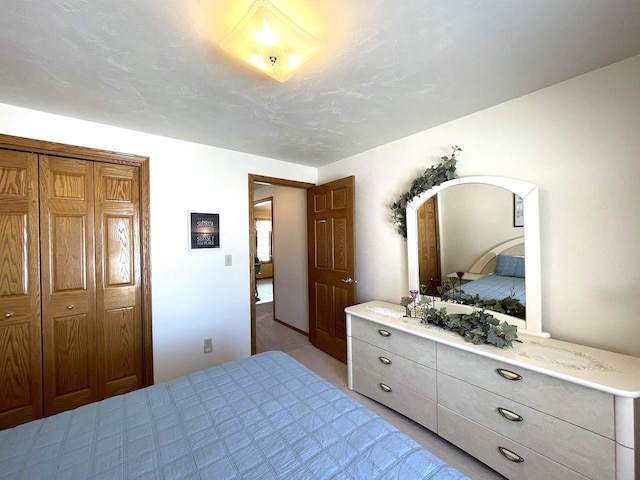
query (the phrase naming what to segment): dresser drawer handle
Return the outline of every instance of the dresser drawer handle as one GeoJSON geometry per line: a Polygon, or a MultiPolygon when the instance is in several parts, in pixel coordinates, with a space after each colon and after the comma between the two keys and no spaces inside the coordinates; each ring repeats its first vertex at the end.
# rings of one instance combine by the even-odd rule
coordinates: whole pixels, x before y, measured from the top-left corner
{"type": "Polygon", "coordinates": [[[392,392],[392,388],[387,385],[383,383],[379,383],[380,387],[384,392],[388,393],[392,392]]]}
{"type": "Polygon", "coordinates": [[[5,319],[6,318],[10,318],[14,315],[13,312],[8,312],[4,314],[5,319]]]}
{"type": "Polygon", "coordinates": [[[379,359],[382,364],[386,365],[390,365],[392,362],[391,360],[385,357],[381,356],[380,355],[379,359]]]}
{"type": "Polygon", "coordinates": [[[522,380],[522,376],[514,372],[505,369],[499,368],[495,370],[497,371],[497,373],[507,380],[516,381],[522,380]]]}
{"type": "Polygon", "coordinates": [[[387,337],[391,336],[391,332],[381,329],[379,329],[378,332],[381,336],[386,337],[387,337]]]}
{"type": "Polygon", "coordinates": [[[524,420],[523,417],[507,409],[500,407],[496,408],[500,414],[505,418],[508,420],[515,422],[520,422],[524,420]]]}
{"type": "Polygon", "coordinates": [[[516,463],[520,463],[524,462],[524,459],[519,455],[503,447],[498,446],[498,449],[503,456],[510,461],[516,463]]]}

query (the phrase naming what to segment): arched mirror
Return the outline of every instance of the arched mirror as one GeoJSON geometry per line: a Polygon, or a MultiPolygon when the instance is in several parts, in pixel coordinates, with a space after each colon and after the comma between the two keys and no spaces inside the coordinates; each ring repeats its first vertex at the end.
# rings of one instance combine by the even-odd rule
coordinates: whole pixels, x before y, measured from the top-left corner
{"type": "MultiPolygon", "coordinates": [[[[428,278],[436,277],[442,281],[451,276],[458,277],[457,272],[462,273],[462,290],[467,293],[485,295],[484,289],[507,288],[506,296],[518,298],[526,307],[526,318],[520,319],[495,312],[495,316],[517,326],[522,333],[548,337],[548,333],[542,331],[541,312],[540,238],[538,189],[536,185],[515,179],[489,176],[455,178],[421,194],[409,203],[406,210],[409,287],[416,290],[428,278]],[[431,263],[425,261],[425,256],[431,256],[431,263]],[[425,222],[432,222],[432,227],[425,227],[425,222]],[[435,254],[438,261],[432,261],[435,254]]],[[[451,305],[448,309],[460,311],[463,305],[451,305]]]]}

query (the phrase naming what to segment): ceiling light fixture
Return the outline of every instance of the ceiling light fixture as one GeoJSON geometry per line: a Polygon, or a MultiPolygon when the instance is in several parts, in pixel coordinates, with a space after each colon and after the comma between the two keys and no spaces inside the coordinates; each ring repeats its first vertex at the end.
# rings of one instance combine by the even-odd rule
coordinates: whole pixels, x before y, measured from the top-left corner
{"type": "Polygon", "coordinates": [[[221,43],[221,48],[240,59],[250,64],[271,77],[281,82],[285,82],[314,55],[324,48],[323,44],[298,25],[280,10],[267,0],[256,0],[241,20],[221,43]]]}

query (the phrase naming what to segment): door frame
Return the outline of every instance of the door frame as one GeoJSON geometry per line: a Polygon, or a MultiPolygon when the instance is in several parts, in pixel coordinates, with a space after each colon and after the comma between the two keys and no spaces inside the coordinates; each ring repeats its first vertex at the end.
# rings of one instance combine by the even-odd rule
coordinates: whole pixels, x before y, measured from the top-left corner
{"type": "Polygon", "coordinates": [[[142,348],[143,358],[143,385],[148,386],[154,384],[153,371],[152,307],[151,294],[151,267],[150,244],[150,193],[149,170],[149,157],[52,142],[8,135],[0,134],[0,148],[23,151],[28,151],[38,154],[45,154],[99,162],[134,166],[139,168],[140,180],[140,208],[141,286],[142,303],[141,310],[143,344],[142,348]]]}
{"type": "MultiPolygon", "coordinates": [[[[256,281],[254,271],[255,245],[253,241],[255,220],[254,211],[254,182],[263,182],[275,185],[304,189],[307,190],[316,184],[259,175],[250,173],[248,176],[249,231],[249,258],[250,280],[250,288],[249,290],[251,310],[251,355],[256,355],[256,306],[255,295],[256,281]]],[[[272,216],[273,214],[273,203],[272,205],[272,216]]]]}

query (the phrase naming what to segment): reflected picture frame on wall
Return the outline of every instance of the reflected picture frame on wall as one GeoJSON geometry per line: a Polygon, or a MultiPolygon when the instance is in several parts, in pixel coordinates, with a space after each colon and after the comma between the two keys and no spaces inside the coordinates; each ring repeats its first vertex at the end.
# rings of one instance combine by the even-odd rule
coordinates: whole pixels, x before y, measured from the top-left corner
{"type": "Polygon", "coordinates": [[[524,227],[524,212],[523,199],[518,195],[514,193],[513,196],[513,227],[524,227]]]}
{"type": "Polygon", "coordinates": [[[213,212],[200,212],[188,211],[189,227],[189,250],[199,250],[220,248],[220,214],[213,212]]]}

